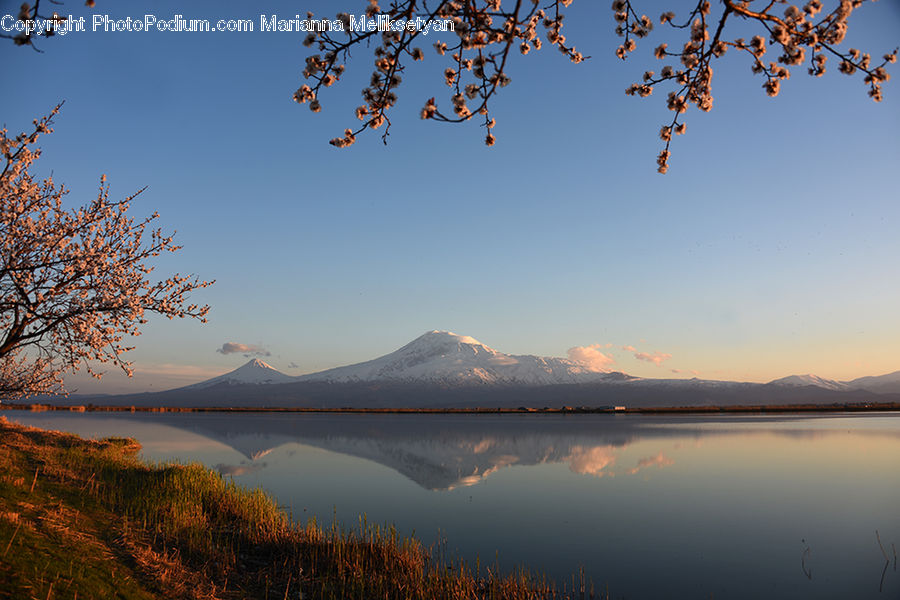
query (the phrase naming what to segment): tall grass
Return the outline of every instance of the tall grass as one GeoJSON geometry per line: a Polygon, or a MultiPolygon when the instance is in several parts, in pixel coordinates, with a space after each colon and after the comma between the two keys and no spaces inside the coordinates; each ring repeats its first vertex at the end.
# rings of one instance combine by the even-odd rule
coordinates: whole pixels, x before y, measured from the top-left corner
{"type": "MultiPolygon", "coordinates": [[[[190,589],[181,597],[373,600],[439,599],[443,600],[490,599],[520,600],[594,598],[593,590],[582,575],[559,591],[553,584],[522,569],[504,574],[495,566],[484,568],[477,562],[474,568],[438,549],[425,548],[414,538],[401,536],[393,527],[371,526],[363,517],[355,528],[345,529],[335,520],[329,528],[313,522],[295,524],[263,490],[246,490],[201,465],[149,464],[136,459],[137,443],[128,439],[85,440],[69,435],[16,426],[0,418],[0,461],[11,472],[21,473],[12,486],[0,486],[0,501],[28,496],[29,474],[34,473],[40,491],[50,495],[44,501],[64,504],[80,515],[102,515],[112,523],[119,560],[136,565],[136,572],[152,577],[162,575],[169,580],[169,589],[190,589]]],[[[0,536],[0,551],[8,542],[0,536]]]]}

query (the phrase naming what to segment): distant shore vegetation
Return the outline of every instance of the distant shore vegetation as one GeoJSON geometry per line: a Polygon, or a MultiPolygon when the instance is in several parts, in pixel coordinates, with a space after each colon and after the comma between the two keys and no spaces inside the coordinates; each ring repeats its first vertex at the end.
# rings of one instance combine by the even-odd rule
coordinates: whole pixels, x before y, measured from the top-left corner
{"type": "Polygon", "coordinates": [[[325,408],[321,407],[259,406],[205,406],[199,407],[72,404],[26,403],[0,403],[0,410],[28,410],[33,412],[52,411],[87,412],[167,412],[182,413],[203,412],[226,413],[270,412],[372,414],[577,414],[674,414],[757,413],[818,413],[900,411],[900,402],[864,402],[821,404],[749,405],[669,406],[643,407],[607,406],[515,407],[449,407],[431,408],[381,407],[364,408],[360,407],[339,407],[325,408]]]}

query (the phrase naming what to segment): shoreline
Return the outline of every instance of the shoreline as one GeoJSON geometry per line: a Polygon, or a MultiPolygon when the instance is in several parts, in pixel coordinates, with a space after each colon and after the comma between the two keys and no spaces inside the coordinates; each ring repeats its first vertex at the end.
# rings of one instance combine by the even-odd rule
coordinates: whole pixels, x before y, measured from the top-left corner
{"type": "Polygon", "coordinates": [[[27,404],[10,404],[0,402],[0,410],[87,412],[211,413],[320,413],[343,414],[488,414],[492,415],[503,414],[686,414],[773,414],[798,413],[883,412],[900,412],[900,402],[839,403],[833,404],[749,405],[719,406],[628,407],[582,407],[535,408],[529,407],[507,408],[474,407],[468,408],[366,408],[266,407],[189,407],[101,405],[88,404],[76,405],[57,405],[37,403],[27,404]]]}
{"type": "Polygon", "coordinates": [[[132,438],[87,439],[75,435],[16,424],[0,416],[0,533],[0,597],[119,598],[123,600],[155,600],[165,598],[239,599],[254,598],[305,598],[309,600],[345,600],[349,598],[380,598],[386,600],[440,600],[446,598],[529,600],[585,600],[584,590],[579,595],[522,568],[501,573],[497,565],[471,565],[434,547],[425,547],[413,536],[400,536],[392,525],[371,525],[362,516],[358,527],[297,520],[263,490],[244,488],[198,463],[151,463],[136,457],[141,445],[132,438]]]}

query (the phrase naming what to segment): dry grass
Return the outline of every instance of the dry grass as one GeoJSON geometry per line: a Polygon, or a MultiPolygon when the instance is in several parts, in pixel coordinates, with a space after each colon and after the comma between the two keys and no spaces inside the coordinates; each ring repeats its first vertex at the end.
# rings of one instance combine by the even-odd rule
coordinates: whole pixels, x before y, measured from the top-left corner
{"type": "Polygon", "coordinates": [[[309,599],[422,600],[584,598],[594,597],[583,578],[563,592],[523,571],[501,576],[494,567],[483,570],[435,555],[412,538],[401,538],[393,528],[372,527],[363,521],[357,529],[344,530],[336,523],[326,530],[313,523],[302,526],[292,523],[269,496],[259,490],[245,490],[200,465],[149,465],[134,458],[139,445],[131,439],[84,440],[75,436],[20,426],[0,420],[0,598],[98,598],[309,599]]]}

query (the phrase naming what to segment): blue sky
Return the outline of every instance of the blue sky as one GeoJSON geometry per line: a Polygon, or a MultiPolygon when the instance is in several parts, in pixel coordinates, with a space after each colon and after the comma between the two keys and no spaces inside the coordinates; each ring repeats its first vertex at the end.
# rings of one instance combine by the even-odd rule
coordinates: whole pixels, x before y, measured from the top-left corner
{"type": "MultiPolygon", "coordinates": [[[[356,121],[352,114],[371,69],[370,57],[358,51],[343,80],[323,96],[319,115],[291,101],[307,51],[297,33],[76,33],[40,42],[43,54],[5,44],[0,47],[5,74],[0,119],[12,131],[22,130],[62,99],[66,102],[36,170],[70,187],[72,204],[88,202],[105,172],[115,198],[149,186],[131,208],[137,216],[159,211],[163,228],[174,231],[184,250],[159,262],[159,274],[192,272],[218,283],[193,297],[212,306],[209,324],[151,319],[131,356],[138,373],[132,381],[70,379],[80,391],[166,388],[225,372],[248,359],[216,352],[226,341],[261,346],[272,354],[263,360],[292,375],[365,360],[394,350],[429,329],[446,329],[473,336],[504,353],[564,356],[570,347],[602,344],[622,371],[649,377],[691,376],[762,381],[801,371],[841,379],[900,370],[900,306],[897,166],[900,162],[900,105],[896,81],[886,84],[883,103],[869,101],[861,79],[839,75],[834,63],[823,78],[813,79],[797,68],[777,99],[768,98],[743,57],[726,56],[715,70],[713,112],[688,111],[688,135],[676,138],[668,175],[655,173],[659,126],[670,121],[663,89],[646,99],[627,97],[623,90],[647,68],[657,68],[651,36],[625,64],[616,58],[611,10],[583,0],[572,5],[565,33],[591,59],[576,66],[550,48],[512,61],[512,82],[494,102],[497,144],[489,150],[477,123],[453,126],[419,120],[418,112],[427,97],[448,104],[442,61],[426,46],[426,61],[411,66],[404,79],[388,145],[368,134],[347,150],[326,143],[356,121]],[[672,355],[660,365],[636,359],[624,346],[672,355]]],[[[364,3],[354,0],[297,3],[197,2],[98,2],[95,12],[115,17],[250,18],[258,24],[260,14],[360,12],[364,3]]],[[[879,56],[900,44],[900,4],[879,1],[853,15],[847,42],[879,56]]],[[[668,4],[648,1],[646,13],[656,15],[668,4]]],[[[60,12],[89,15],[76,1],[60,12]]],[[[1,13],[16,12],[17,4],[3,1],[1,13]]]]}

